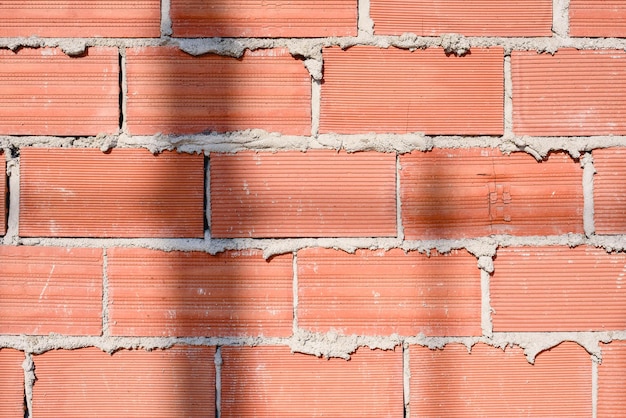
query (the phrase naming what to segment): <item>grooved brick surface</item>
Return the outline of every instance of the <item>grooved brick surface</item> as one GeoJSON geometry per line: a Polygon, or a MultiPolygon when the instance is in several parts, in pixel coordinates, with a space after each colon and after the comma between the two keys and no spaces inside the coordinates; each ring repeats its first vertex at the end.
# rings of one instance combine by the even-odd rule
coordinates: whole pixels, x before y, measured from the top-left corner
{"type": "Polygon", "coordinates": [[[306,249],[298,252],[298,326],[312,331],[325,333],[331,330],[346,335],[387,335],[395,333],[401,335],[416,335],[420,333],[439,336],[464,335],[481,335],[481,301],[480,272],[476,264],[476,258],[463,250],[449,255],[438,255],[434,253],[429,256],[414,252],[406,253],[401,250],[377,251],[358,250],[354,255],[339,251],[323,249],[306,249]]]}
{"type": "Polygon", "coordinates": [[[528,0],[521,2],[510,0],[485,0],[481,1],[451,0],[370,0],[370,14],[373,20],[376,34],[399,35],[406,33],[414,33],[419,36],[435,36],[448,33],[456,33],[468,36],[551,36],[552,16],[552,0],[528,0]]]}
{"type": "Polygon", "coordinates": [[[626,37],[626,3],[621,0],[570,0],[569,8],[570,30],[570,36],[591,37],[626,37]]]}
{"type": "Polygon", "coordinates": [[[598,234],[622,234],[626,233],[626,148],[611,148],[607,149],[598,149],[593,151],[594,165],[596,172],[594,179],[594,214],[595,232],[598,234]]]}
{"type": "Polygon", "coordinates": [[[323,51],[324,59],[324,81],[322,85],[321,100],[320,132],[353,133],[382,132],[395,133],[422,132],[428,134],[459,134],[464,135],[487,134],[499,135],[503,132],[504,58],[502,48],[472,48],[471,54],[460,57],[448,55],[440,48],[411,51],[393,48],[385,49],[367,46],[358,46],[343,50],[337,47],[327,48],[323,51]]]}
{"type": "Polygon", "coordinates": [[[66,56],[60,49],[48,48],[31,49],[23,47],[16,52],[0,48],[0,134],[13,135],[96,135],[100,133],[117,133],[119,126],[119,61],[117,48],[104,47],[90,47],[84,56],[73,58],[66,56]]]}
{"type": "Polygon", "coordinates": [[[0,218],[0,235],[4,235],[6,233],[7,225],[7,213],[8,209],[7,205],[8,197],[8,193],[6,171],[6,161],[4,153],[0,152],[0,218]]]}
{"type": "Polygon", "coordinates": [[[326,0],[320,3],[308,0],[277,0],[269,2],[264,0],[212,0],[209,4],[204,0],[171,0],[171,12],[173,35],[183,37],[312,37],[335,36],[357,36],[357,0],[326,0]]]}
{"type": "Polygon", "coordinates": [[[102,249],[12,246],[0,246],[0,334],[26,334],[43,335],[51,333],[74,335],[100,335],[102,330],[102,290],[103,258],[102,249]]]}
{"type": "Polygon", "coordinates": [[[591,370],[591,359],[584,349],[573,343],[564,343],[539,355],[533,365],[529,364],[521,349],[508,347],[506,351],[479,343],[473,346],[470,355],[466,346],[459,344],[449,344],[442,350],[431,350],[425,347],[410,346],[411,391],[410,404],[411,417],[465,417],[470,416],[493,417],[526,417],[531,416],[558,417],[588,417],[592,415],[591,370]]]}
{"type": "Polygon", "coordinates": [[[86,348],[67,351],[57,350],[34,356],[37,379],[33,392],[33,416],[42,418],[98,416],[103,417],[171,417],[176,416],[213,417],[215,410],[215,384],[214,347],[176,346],[166,350],[142,351],[120,350],[111,355],[96,348],[86,348]]]}
{"type": "Polygon", "coordinates": [[[138,336],[254,336],[263,335],[271,337],[291,335],[293,318],[292,255],[283,255],[272,257],[271,261],[263,260],[261,252],[255,251],[221,253],[214,256],[198,252],[165,252],[142,249],[113,248],[108,251],[109,304],[109,327],[112,335],[138,336]]]}
{"type": "Polygon", "coordinates": [[[123,1],[103,0],[15,0],[0,2],[0,37],[160,37],[160,0],[127,0],[123,1]]]}
{"type": "Polygon", "coordinates": [[[398,348],[394,351],[373,351],[362,347],[352,355],[350,361],[335,358],[330,360],[291,352],[289,347],[260,346],[256,347],[222,347],[222,368],[221,417],[302,417],[321,416],[344,417],[398,417],[403,415],[403,390],[402,351],[398,348]]]}
{"type": "Polygon", "coordinates": [[[86,237],[204,237],[204,156],[166,152],[155,156],[145,149],[115,149],[107,153],[94,149],[22,148],[21,159],[19,231],[21,236],[86,237]]]}
{"type": "Polygon", "coordinates": [[[126,53],[128,94],[127,111],[127,125],[131,134],[172,134],[199,133],[207,131],[229,131],[256,128],[288,134],[307,135],[311,133],[311,79],[301,60],[294,59],[286,49],[274,49],[247,51],[241,59],[215,55],[191,56],[173,47],[129,48],[126,53]]]}
{"type": "Polygon", "coordinates": [[[548,136],[571,135],[626,135],[626,103],[623,99],[626,89],[626,52],[619,50],[577,50],[564,48],[553,54],[539,54],[534,51],[513,51],[511,60],[513,87],[513,131],[519,135],[544,135],[548,136]]]}
{"type": "Polygon", "coordinates": [[[303,237],[396,236],[395,155],[388,153],[365,152],[349,154],[339,151],[319,151],[266,153],[242,152],[235,154],[210,154],[211,192],[211,233],[213,237],[303,237]]]}
{"type": "Polygon", "coordinates": [[[602,354],[602,362],[598,367],[598,407],[597,418],[612,417],[618,417],[626,415],[626,394],[623,389],[626,385],[626,341],[614,341],[609,344],[601,344],[602,354]]]}
{"type": "Polygon", "coordinates": [[[626,313],[623,308],[626,302],[626,255],[622,253],[607,253],[602,249],[586,246],[573,248],[557,247],[516,247],[499,249],[494,263],[495,269],[491,281],[491,299],[493,331],[596,331],[622,329],[626,328],[626,313]]]}
{"type": "Polygon", "coordinates": [[[23,352],[11,349],[4,348],[0,350],[0,416],[7,417],[20,417],[24,416],[24,371],[22,367],[22,363],[25,357],[23,352]]]}
{"type": "Polygon", "coordinates": [[[528,154],[518,153],[503,155],[499,150],[474,148],[470,149],[436,149],[429,152],[415,152],[400,156],[400,191],[404,232],[407,239],[476,237],[497,234],[527,235],[554,235],[583,232],[583,206],[582,171],[579,164],[563,154],[554,154],[546,161],[539,163],[528,154]]]}

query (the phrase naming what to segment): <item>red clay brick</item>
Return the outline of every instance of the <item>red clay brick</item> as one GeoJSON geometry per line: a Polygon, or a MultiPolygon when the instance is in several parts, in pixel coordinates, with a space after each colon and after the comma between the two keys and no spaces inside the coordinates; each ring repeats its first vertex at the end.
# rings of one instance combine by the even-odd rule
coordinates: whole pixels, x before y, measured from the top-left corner
{"type": "Polygon", "coordinates": [[[226,252],[214,256],[198,252],[165,252],[140,249],[115,248],[108,251],[109,303],[109,318],[110,330],[113,335],[140,336],[263,336],[291,336],[293,319],[292,255],[275,256],[269,261],[264,260],[258,251],[226,252]]]}
{"type": "Polygon", "coordinates": [[[24,371],[22,367],[22,363],[25,357],[23,353],[19,351],[5,348],[0,350],[0,416],[5,417],[20,417],[24,416],[24,371]]]}
{"type": "Polygon", "coordinates": [[[115,149],[107,153],[94,149],[22,148],[21,159],[19,231],[21,236],[84,237],[204,237],[204,159],[202,155],[179,154],[172,152],[165,152],[156,156],[143,149],[115,149]]]}
{"type": "Polygon", "coordinates": [[[464,335],[481,335],[481,299],[480,274],[475,258],[465,251],[455,252],[449,255],[426,255],[415,252],[406,253],[398,249],[387,251],[372,251],[360,250],[353,255],[340,251],[321,249],[306,249],[298,253],[298,326],[317,332],[337,331],[343,334],[388,335],[394,333],[402,335],[416,335],[420,333],[439,336],[464,335]]]}
{"type": "Polygon", "coordinates": [[[65,248],[13,246],[0,246],[0,323],[0,334],[28,334],[41,335],[52,333],[75,335],[100,335],[102,330],[102,250],[87,248],[65,248]]]}
{"type": "Polygon", "coordinates": [[[539,54],[534,51],[513,51],[511,60],[513,84],[513,128],[517,135],[544,135],[548,136],[571,135],[595,135],[612,134],[621,135],[626,134],[626,102],[622,99],[626,88],[626,53],[622,50],[588,50],[560,49],[554,54],[539,54]]]}
{"type": "Polygon", "coordinates": [[[124,1],[100,0],[15,0],[0,2],[0,37],[160,37],[160,0],[128,0],[124,1]]]}
{"type": "Polygon", "coordinates": [[[473,347],[470,355],[465,345],[449,344],[442,350],[433,350],[417,346],[410,346],[411,391],[410,404],[411,417],[463,417],[470,416],[493,417],[520,417],[537,416],[590,417],[592,413],[591,372],[591,359],[584,349],[573,343],[564,343],[539,355],[533,365],[529,364],[521,349],[508,347],[506,351],[479,343],[473,347]]]}
{"type": "Polygon", "coordinates": [[[594,218],[596,233],[601,234],[626,234],[626,148],[611,148],[593,150],[594,165],[596,172],[594,179],[594,218]]]}
{"type": "Polygon", "coordinates": [[[0,134],[15,135],[96,135],[100,133],[116,133],[119,128],[119,61],[117,48],[90,47],[84,56],[77,58],[69,58],[60,49],[46,48],[34,49],[22,48],[17,52],[0,49],[0,130],[0,134]]]}
{"type": "Polygon", "coordinates": [[[626,315],[624,309],[626,302],[626,285],[622,290],[626,268],[626,254],[618,253],[607,254],[604,250],[591,247],[570,248],[569,247],[505,248],[498,250],[491,282],[491,299],[493,326],[494,331],[600,331],[626,328],[626,315]]]}
{"type": "Polygon", "coordinates": [[[463,0],[414,0],[409,2],[405,0],[371,0],[370,14],[374,22],[374,29],[377,34],[398,35],[408,32],[423,36],[435,36],[447,33],[457,33],[469,36],[551,36],[552,16],[552,0],[529,0],[522,2],[511,0],[486,0],[480,2],[463,0]]]}
{"type": "Polygon", "coordinates": [[[322,2],[315,2],[308,0],[277,0],[269,2],[264,0],[212,0],[209,5],[203,0],[171,0],[171,12],[173,35],[183,37],[315,37],[338,36],[355,36],[357,32],[357,0],[326,0],[322,2]]]}
{"type": "Polygon", "coordinates": [[[503,52],[501,48],[472,48],[471,54],[460,57],[445,54],[441,48],[433,48],[411,52],[394,48],[384,49],[367,46],[360,46],[343,50],[337,47],[324,49],[324,82],[322,86],[321,101],[320,133],[334,132],[347,134],[370,132],[406,133],[411,132],[423,132],[427,134],[460,134],[464,135],[487,134],[500,135],[503,131],[503,99],[504,95],[503,52]]]}
{"type": "Polygon", "coordinates": [[[570,0],[569,8],[570,28],[570,36],[583,37],[626,37],[626,2],[619,0],[615,1],[599,0],[570,0]]]}
{"type": "Polygon", "coordinates": [[[383,153],[369,152],[350,154],[319,150],[304,153],[298,152],[263,153],[243,152],[236,154],[211,154],[211,232],[213,237],[255,237],[396,236],[396,210],[395,155],[383,153]]]}
{"type": "Polygon", "coordinates": [[[213,417],[215,412],[215,384],[214,347],[176,346],[167,350],[141,351],[120,350],[111,355],[92,347],[70,351],[50,351],[34,357],[37,379],[33,392],[33,417],[82,417],[86,416],[113,417],[172,417],[176,416],[213,417]]]}
{"type": "Polygon", "coordinates": [[[324,359],[302,354],[291,354],[289,347],[223,347],[222,352],[223,366],[222,370],[221,417],[302,417],[321,416],[344,417],[403,417],[403,388],[402,353],[400,349],[393,351],[374,351],[362,348],[352,355],[350,362],[340,359],[324,359]]]}
{"type": "Polygon", "coordinates": [[[403,227],[407,239],[476,237],[494,234],[529,235],[554,235],[583,232],[583,215],[582,171],[579,164],[563,154],[554,154],[546,161],[539,163],[530,155],[519,153],[504,156],[498,149],[437,149],[427,153],[417,152],[400,156],[401,169],[400,175],[403,227]]]}
{"type": "Polygon", "coordinates": [[[132,134],[153,134],[159,132],[166,134],[197,133],[207,131],[230,131],[256,128],[288,134],[298,134],[307,135],[311,133],[311,79],[302,62],[294,58],[284,49],[271,49],[246,52],[242,59],[213,55],[193,57],[173,47],[128,48],[127,55],[128,99],[127,108],[127,125],[132,134]]]}
{"type": "Polygon", "coordinates": [[[8,209],[7,205],[8,197],[8,191],[7,184],[8,180],[6,176],[6,159],[4,158],[4,154],[0,152],[0,206],[0,235],[5,235],[7,228],[7,221],[8,209]]]}
{"type": "Polygon", "coordinates": [[[626,341],[614,341],[609,344],[602,344],[602,362],[598,367],[598,397],[597,418],[610,417],[621,417],[626,415],[626,393],[623,389],[626,385],[626,341]]]}

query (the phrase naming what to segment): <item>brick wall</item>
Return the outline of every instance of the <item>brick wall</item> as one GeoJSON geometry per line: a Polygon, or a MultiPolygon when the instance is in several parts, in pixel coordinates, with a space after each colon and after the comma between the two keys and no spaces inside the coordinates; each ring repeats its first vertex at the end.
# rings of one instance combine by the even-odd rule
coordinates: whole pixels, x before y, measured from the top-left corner
{"type": "Polygon", "coordinates": [[[590,0],[465,1],[418,0],[246,1],[222,0],[42,1],[0,1],[0,144],[2,149],[0,279],[0,416],[7,417],[137,416],[267,417],[578,416],[626,416],[626,97],[626,2],[590,0]]]}

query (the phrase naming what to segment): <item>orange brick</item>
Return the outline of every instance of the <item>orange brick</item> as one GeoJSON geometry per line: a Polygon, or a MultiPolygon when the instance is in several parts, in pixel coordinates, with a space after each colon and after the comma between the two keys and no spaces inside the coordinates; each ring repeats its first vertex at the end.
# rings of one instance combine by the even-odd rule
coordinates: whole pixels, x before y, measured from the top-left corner
{"type": "Polygon", "coordinates": [[[32,36],[43,37],[160,37],[160,0],[128,0],[123,2],[108,0],[13,0],[0,3],[0,37],[28,37],[32,36]]]}
{"type": "Polygon", "coordinates": [[[208,5],[205,0],[171,0],[171,9],[172,27],[174,36],[189,37],[314,37],[337,36],[355,36],[357,32],[357,0],[326,0],[322,2],[315,2],[308,0],[277,0],[270,2],[263,0],[214,0],[208,5]]]}
{"type": "Polygon", "coordinates": [[[318,150],[305,153],[297,152],[263,153],[243,152],[236,154],[211,154],[211,232],[213,237],[253,237],[396,236],[395,155],[372,152],[350,154],[318,150]]]}
{"type": "Polygon", "coordinates": [[[626,234],[626,148],[612,148],[610,149],[598,149],[593,151],[594,165],[596,172],[594,179],[594,218],[596,233],[601,234],[626,234]]]}
{"type": "Polygon", "coordinates": [[[541,247],[529,248],[521,247],[499,249],[495,261],[495,269],[491,282],[491,299],[493,326],[494,331],[599,331],[626,328],[626,315],[624,311],[626,300],[626,288],[622,290],[622,282],[625,282],[626,255],[621,253],[607,254],[604,250],[591,247],[541,247]]]}
{"type": "Polygon", "coordinates": [[[143,149],[115,149],[107,153],[94,149],[22,148],[21,159],[19,231],[21,236],[86,237],[204,237],[204,157],[200,155],[179,154],[172,152],[165,152],[156,156],[143,149]]]}
{"type": "Polygon", "coordinates": [[[324,359],[302,354],[292,354],[288,347],[261,346],[257,347],[223,347],[222,352],[223,364],[221,380],[222,384],[221,417],[302,417],[321,416],[344,417],[403,417],[403,388],[402,353],[400,349],[393,351],[377,351],[361,348],[347,361],[340,359],[324,359]]]}
{"type": "Polygon", "coordinates": [[[293,320],[293,268],[291,255],[274,256],[270,261],[265,261],[260,252],[254,251],[222,253],[214,256],[198,252],[165,252],[140,249],[115,248],[108,251],[109,303],[109,316],[110,330],[113,335],[136,336],[281,336],[291,336],[293,320]]]}
{"type": "Polygon", "coordinates": [[[626,88],[626,53],[622,50],[586,50],[560,49],[554,54],[539,54],[534,51],[513,51],[511,60],[513,84],[513,128],[517,135],[545,135],[549,136],[570,135],[597,135],[612,134],[621,135],[626,134],[626,120],[622,115],[626,113],[626,104],[623,100],[623,92],[626,88]]]}
{"type": "Polygon", "coordinates": [[[360,250],[354,255],[339,251],[322,249],[306,249],[298,253],[298,326],[317,332],[337,331],[344,334],[387,335],[394,333],[402,335],[416,335],[420,333],[439,336],[464,335],[481,335],[481,299],[480,274],[475,258],[466,252],[455,252],[449,255],[426,255],[414,252],[406,253],[397,249],[385,252],[360,250]]]}
{"type": "Polygon", "coordinates": [[[584,37],[626,37],[626,2],[618,0],[609,1],[603,0],[570,0],[569,8],[570,26],[570,35],[584,37]]]}
{"type": "Polygon", "coordinates": [[[59,49],[46,48],[34,49],[23,48],[16,52],[0,49],[0,134],[15,135],[96,135],[100,133],[116,133],[119,128],[119,61],[117,48],[90,47],[84,56],[77,58],[70,58],[59,49]]]}
{"type": "Polygon", "coordinates": [[[0,235],[4,235],[6,233],[7,225],[7,219],[8,209],[7,205],[8,199],[8,193],[6,171],[6,161],[2,152],[0,152],[0,206],[0,235]]]}
{"type": "Polygon", "coordinates": [[[100,335],[102,330],[102,249],[11,246],[0,246],[0,323],[0,334],[29,334],[40,335],[55,333],[74,335],[100,335]]]}
{"type": "Polygon", "coordinates": [[[176,48],[166,47],[127,49],[127,68],[128,90],[127,119],[128,129],[134,134],[153,134],[158,132],[169,134],[197,133],[208,131],[230,131],[256,128],[288,134],[311,134],[311,79],[302,62],[294,58],[284,49],[271,49],[246,52],[242,59],[213,55],[193,57],[176,48]]]}
{"type": "Polygon", "coordinates": [[[399,35],[408,32],[423,36],[435,36],[447,33],[457,33],[469,36],[551,36],[552,16],[552,0],[530,0],[522,2],[511,0],[489,0],[477,2],[469,2],[465,0],[416,0],[408,2],[404,0],[371,0],[370,13],[374,23],[376,34],[399,35]]]}
{"type": "Polygon", "coordinates": [[[92,347],[70,351],[50,351],[34,357],[37,379],[33,392],[33,417],[76,417],[80,416],[137,417],[172,417],[176,416],[213,417],[215,412],[215,384],[214,347],[177,346],[166,350],[142,351],[120,350],[111,355],[92,347]]]}
{"type": "Polygon", "coordinates": [[[620,417],[626,415],[626,394],[623,389],[626,384],[626,341],[614,341],[609,344],[602,344],[602,362],[598,367],[598,397],[597,418],[612,417],[620,417]]]}
{"type": "Polygon", "coordinates": [[[24,354],[19,351],[5,348],[0,350],[0,415],[4,417],[20,417],[24,416],[24,371],[21,364],[24,360],[24,354]]]}
{"type": "Polygon", "coordinates": [[[471,54],[460,57],[445,54],[441,48],[433,48],[411,52],[394,48],[384,49],[367,46],[360,46],[343,50],[337,47],[324,49],[324,81],[321,94],[320,132],[354,133],[375,132],[403,133],[414,132],[423,132],[427,134],[460,134],[464,135],[487,134],[500,135],[503,131],[503,99],[504,95],[503,52],[501,48],[472,48],[471,54]]]}
{"type": "Polygon", "coordinates": [[[562,154],[554,154],[546,161],[539,163],[530,155],[519,153],[504,155],[497,149],[474,149],[452,150],[440,149],[425,153],[417,152],[400,156],[401,169],[400,175],[403,227],[407,239],[476,237],[494,234],[529,235],[554,235],[583,232],[583,206],[582,171],[579,164],[562,154]]]}
{"type": "Polygon", "coordinates": [[[482,344],[475,345],[469,354],[467,348],[460,344],[449,344],[442,350],[433,350],[417,346],[410,346],[411,391],[410,404],[411,417],[463,417],[470,416],[493,417],[517,417],[540,416],[588,417],[592,416],[591,363],[589,355],[579,346],[573,343],[564,343],[537,356],[534,366],[529,364],[521,349],[508,347],[505,351],[482,344]]]}

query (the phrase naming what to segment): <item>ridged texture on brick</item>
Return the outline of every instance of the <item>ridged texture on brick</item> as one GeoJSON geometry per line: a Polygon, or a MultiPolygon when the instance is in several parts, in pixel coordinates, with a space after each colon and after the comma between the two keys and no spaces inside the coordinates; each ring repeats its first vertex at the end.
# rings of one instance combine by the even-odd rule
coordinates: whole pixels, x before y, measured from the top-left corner
{"type": "Polygon", "coordinates": [[[471,416],[490,417],[521,416],[566,417],[588,417],[592,416],[591,369],[591,359],[584,349],[573,343],[565,343],[539,355],[533,365],[529,364],[521,349],[508,347],[506,351],[479,343],[473,346],[470,355],[466,346],[459,344],[449,344],[442,350],[431,350],[425,347],[410,346],[411,391],[410,404],[411,417],[466,417],[471,416]]]}
{"type": "Polygon", "coordinates": [[[223,365],[222,369],[221,414],[225,417],[283,417],[287,418],[321,416],[344,417],[399,417],[403,415],[403,387],[402,354],[399,348],[394,351],[374,351],[364,348],[359,349],[348,362],[342,359],[325,359],[303,354],[291,354],[289,347],[265,347],[223,347],[222,352],[223,365]]]}
{"type": "Polygon", "coordinates": [[[209,4],[204,0],[171,0],[171,12],[173,35],[183,37],[315,37],[338,36],[355,36],[357,32],[357,0],[326,0],[322,2],[316,2],[309,0],[278,0],[269,2],[264,0],[212,0],[209,4]]]}
{"type": "Polygon", "coordinates": [[[84,237],[204,237],[204,156],[166,152],[156,156],[143,149],[115,149],[108,153],[93,149],[31,148],[21,148],[21,160],[19,231],[21,236],[84,237]]]}
{"type": "Polygon", "coordinates": [[[196,417],[213,416],[215,409],[215,384],[214,347],[176,346],[170,349],[149,351],[137,350],[120,350],[111,355],[96,348],[85,348],[71,351],[55,350],[34,357],[37,379],[33,392],[33,416],[44,418],[97,416],[102,417],[196,417]]]}
{"type": "Polygon", "coordinates": [[[447,33],[457,33],[467,36],[551,36],[552,16],[552,0],[529,0],[521,2],[510,0],[486,0],[480,1],[450,0],[371,0],[370,13],[375,25],[376,34],[400,35],[404,33],[414,33],[420,36],[435,36],[447,33]]]}
{"type": "Polygon", "coordinates": [[[626,88],[626,53],[621,50],[586,50],[560,49],[554,54],[539,54],[534,51],[513,51],[511,60],[513,84],[513,129],[517,135],[545,135],[549,136],[570,135],[582,135],[626,134],[626,103],[623,99],[626,88]]]}
{"type": "Polygon", "coordinates": [[[463,135],[486,134],[500,135],[503,131],[503,59],[503,50],[499,48],[472,48],[472,52],[462,57],[447,55],[439,47],[411,52],[393,48],[385,49],[367,46],[359,46],[343,50],[337,47],[324,49],[324,82],[322,86],[321,101],[320,132],[354,133],[375,132],[403,133],[412,132],[423,132],[427,134],[459,134],[463,135]]]}
{"type": "Polygon", "coordinates": [[[0,2],[0,37],[28,37],[32,36],[43,37],[160,37],[160,0],[18,0],[0,2]]]}
{"type": "Polygon", "coordinates": [[[626,3],[622,0],[615,1],[607,0],[570,0],[569,8],[570,18],[570,36],[591,37],[626,37],[626,3]]]}
{"type": "Polygon", "coordinates": [[[614,341],[609,344],[602,344],[602,362],[598,367],[598,407],[597,418],[612,417],[621,417],[626,415],[626,393],[623,388],[626,387],[626,341],[614,341]]]}
{"type": "Polygon", "coordinates": [[[264,260],[261,253],[256,251],[222,253],[214,256],[198,252],[164,252],[141,249],[129,249],[118,248],[108,250],[109,305],[109,327],[112,335],[139,336],[260,336],[291,336],[293,319],[292,255],[275,256],[269,261],[264,260]]]}
{"type": "Polygon", "coordinates": [[[242,59],[213,55],[193,57],[175,48],[152,47],[148,48],[134,48],[127,50],[127,75],[128,83],[127,124],[131,134],[170,134],[196,133],[208,131],[230,131],[256,128],[288,134],[298,134],[307,135],[311,133],[311,85],[310,76],[301,61],[293,58],[286,49],[271,49],[246,52],[242,59]]]}
{"type": "Polygon", "coordinates": [[[350,154],[319,150],[304,153],[298,152],[263,153],[243,152],[236,154],[211,154],[211,232],[213,237],[297,237],[396,236],[396,205],[395,154],[368,152],[350,154]]]}
{"type": "Polygon", "coordinates": [[[624,308],[626,301],[626,255],[621,253],[607,254],[604,250],[591,247],[539,247],[531,248],[522,247],[499,249],[495,261],[495,269],[491,281],[491,299],[493,327],[494,331],[596,331],[626,329],[626,315],[624,308]]]}
{"type": "Polygon", "coordinates": [[[555,235],[583,232],[583,206],[582,171],[579,164],[562,154],[554,154],[546,161],[539,163],[530,155],[519,153],[504,156],[499,150],[476,149],[450,150],[440,149],[425,153],[417,152],[400,156],[401,171],[400,175],[403,227],[407,239],[474,237],[495,234],[530,235],[555,235]]]}
{"type": "Polygon", "coordinates": [[[102,286],[103,262],[102,249],[11,246],[0,246],[0,333],[5,334],[26,334],[43,335],[51,333],[74,335],[100,335],[102,330],[102,286]]]}
{"type": "Polygon", "coordinates": [[[426,255],[414,252],[406,253],[398,249],[387,251],[373,251],[359,250],[353,255],[340,251],[321,249],[306,249],[298,253],[298,323],[300,327],[319,332],[333,331],[348,335],[353,334],[388,335],[394,333],[401,335],[416,335],[420,333],[439,336],[470,335],[481,335],[481,301],[480,272],[476,265],[476,258],[463,251],[447,255],[426,255]]]}
{"type": "Polygon", "coordinates": [[[595,232],[598,234],[626,234],[626,148],[611,148],[593,150],[594,165],[596,172],[594,179],[594,214],[595,232]]]}
{"type": "Polygon", "coordinates": [[[4,348],[0,350],[0,416],[5,417],[20,417],[24,416],[24,370],[21,365],[24,360],[24,354],[16,350],[4,348]]]}
{"type": "Polygon", "coordinates": [[[119,67],[118,52],[117,48],[89,47],[86,55],[78,58],[70,58],[59,49],[46,48],[36,49],[22,48],[17,52],[0,49],[0,134],[15,135],[96,135],[100,133],[116,133],[119,127],[119,67]]]}

